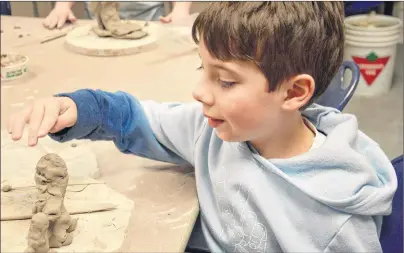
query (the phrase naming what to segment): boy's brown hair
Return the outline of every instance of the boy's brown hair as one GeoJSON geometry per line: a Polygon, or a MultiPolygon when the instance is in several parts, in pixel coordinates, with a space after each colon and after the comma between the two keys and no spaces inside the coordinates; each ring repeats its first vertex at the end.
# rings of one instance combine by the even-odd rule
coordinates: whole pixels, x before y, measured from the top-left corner
{"type": "Polygon", "coordinates": [[[250,61],[256,64],[263,72],[269,83],[269,91],[274,91],[285,81],[298,74],[308,74],[312,76],[316,86],[313,96],[307,106],[311,103],[325,91],[343,61],[344,39],[343,23],[344,17],[344,7],[343,2],[211,2],[206,9],[199,14],[192,28],[192,35],[195,42],[199,44],[199,39],[203,39],[209,53],[214,57],[222,61],[235,60],[250,61]]]}

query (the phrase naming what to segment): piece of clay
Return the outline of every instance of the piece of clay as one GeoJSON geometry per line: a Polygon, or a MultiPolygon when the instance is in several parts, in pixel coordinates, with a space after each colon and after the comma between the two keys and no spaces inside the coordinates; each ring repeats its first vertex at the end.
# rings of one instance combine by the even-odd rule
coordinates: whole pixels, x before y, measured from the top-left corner
{"type": "Polygon", "coordinates": [[[77,144],[76,143],[72,143],[71,146],[72,147],[77,147],[77,144]]]}
{"type": "Polygon", "coordinates": [[[119,2],[112,1],[110,2],[91,2],[89,5],[91,11],[95,14],[97,22],[97,26],[93,27],[93,31],[100,37],[112,37],[120,39],[140,39],[148,35],[147,32],[143,31],[141,25],[131,22],[122,22],[119,15],[119,2]]]}
{"type": "Polygon", "coordinates": [[[21,34],[17,36],[20,38],[22,38],[24,36],[21,34]]]}
{"type": "Polygon", "coordinates": [[[26,248],[25,253],[47,253],[50,249],[48,231],[50,223],[49,222],[48,217],[45,213],[39,212],[34,215],[31,220],[31,224],[29,230],[27,238],[28,243],[28,247],[26,248]]]}
{"type": "Polygon", "coordinates": [[[12,186],[8,184],[6,184],[2,186],[2,191],[4,192],[8,192],[12,190],[12,186]]]}
{"type": "Polygon", "coordinates": [[[70,233],[75,230],[77,223],[77,219],[73,219],[65,208],[64,199],[69,178],[66,165],[62,158],[55,154],[47,154],[40,159],[36,166],[35,181],[39,194],[33,208],[33,212],[34,216],[39,213],[43,213],[46,214],[49,222],[49,247],[53,248],[57,248],[71,244],[73,239],[72,235],[70,233]]]}
{"type": "Polygon", "coordinates": [[[21,27],[19,26],[14,26],[14,29],[21,29],[21,27]]]}

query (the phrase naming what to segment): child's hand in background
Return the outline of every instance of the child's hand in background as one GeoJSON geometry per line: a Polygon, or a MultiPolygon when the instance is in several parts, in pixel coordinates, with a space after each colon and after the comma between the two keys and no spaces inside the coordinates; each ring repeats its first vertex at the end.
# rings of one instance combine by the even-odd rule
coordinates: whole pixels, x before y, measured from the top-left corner
{"type": "Polygon", "coordinates": [[[34,146],[38,143],[38,138],[45,137],[48,133],[56,133],[68,127],[72,127],[77,121],[77,107],[75,103],[72,99],[65,97],[52,97],[34,101],[34,103],[15,114],[10,117],[7,128],[10,135],[13,140],[21,140],[25,126],[28,125],[28,146],[34,146]]]}
{"type": "Polygon", "coordinates": [[[50,12],[43,22],[43,24],[46,28],[51,29],[58,28],[58,29],[62,28],[64,24],[68,21],[72,23],[76,21],[76,18],[73,13],[71,9],[72,6],[74,2],[57,2],[54,9],[50,12]]]}

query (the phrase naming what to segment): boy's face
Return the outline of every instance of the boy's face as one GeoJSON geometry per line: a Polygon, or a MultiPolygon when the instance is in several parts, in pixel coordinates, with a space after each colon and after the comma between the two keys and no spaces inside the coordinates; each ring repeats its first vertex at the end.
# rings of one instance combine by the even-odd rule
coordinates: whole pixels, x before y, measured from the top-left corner
{"type": "Polygon", "coordinates": [[[225,141],[235,141],[240,142],[245,141],[264,140],[271,137],[280,126],[281,107],[284,100],[283,91],[268,92],[268,82],[264,75],[257,66],[252,63],[239,61],[223,62],[212,57],[207,50],[202,39],[201,39],[199,50],[200,57],[202,62],[203,74],[201,82],[198,84],[193,93],[194,98],[203,104],[203,113],[208,119],[209,125],[216,129],[218,137],[225,141]]]}

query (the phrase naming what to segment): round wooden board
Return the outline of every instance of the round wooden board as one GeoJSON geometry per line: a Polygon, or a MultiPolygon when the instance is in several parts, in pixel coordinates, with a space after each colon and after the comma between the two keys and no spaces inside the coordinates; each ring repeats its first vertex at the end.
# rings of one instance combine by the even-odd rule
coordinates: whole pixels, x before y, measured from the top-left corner
{"type": "Polygon", "coordinates": [[[151,49],[155,45],[157,40],[156,35],[158,29],[155,24],[150,24],[144,28],[149,34],[149,35],[141,39],[135,40],[118,39],[110,37],[106,37],[102,38],[97,36],[92,30],[93,25],[87,25],[78,27],[67,34],[65,44],[68,50],[81,54],[93,56],[118,56],[134,54],[151,49]]]}

